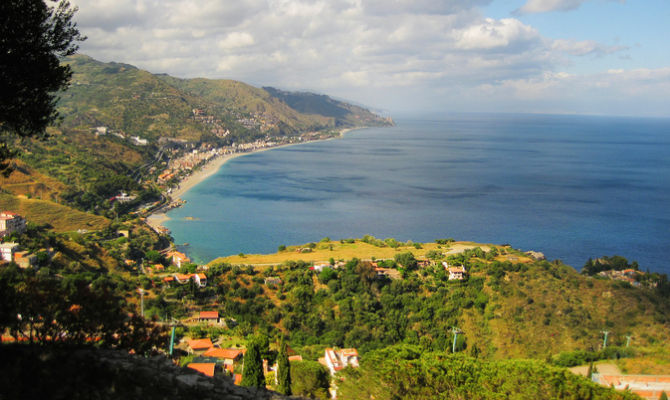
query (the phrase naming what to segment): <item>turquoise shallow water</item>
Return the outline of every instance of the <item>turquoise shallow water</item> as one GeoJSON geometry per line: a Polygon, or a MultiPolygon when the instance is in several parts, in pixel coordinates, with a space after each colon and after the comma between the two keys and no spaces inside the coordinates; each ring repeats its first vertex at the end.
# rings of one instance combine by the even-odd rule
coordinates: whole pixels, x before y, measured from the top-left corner
{"type": "Polygon", "coordinates": [[[380,238],[393,237],[399,240],[429,241],[445,237],[491,243],[509,243],[517,248],[542,251],[551,259],[560,259],[579,269],[589,257],[620,254],[654,271],[670,272],[667,257],[670,253],[670,120],[596,117],[524,115],[459,115],[437,120],[400,120],[394,128],[376,128],[354,131],[337,140],[303,144],[239,157],[226,164],[218,173],[185,194],[186,205],[169,213],[171,220],[166,223],[177,243],[191,243],[185,250],[195,260],[202,262],[225,254],[275,252],[278,245],[307,243],[327,236],[336,239],[372,234],[380,238]]]}

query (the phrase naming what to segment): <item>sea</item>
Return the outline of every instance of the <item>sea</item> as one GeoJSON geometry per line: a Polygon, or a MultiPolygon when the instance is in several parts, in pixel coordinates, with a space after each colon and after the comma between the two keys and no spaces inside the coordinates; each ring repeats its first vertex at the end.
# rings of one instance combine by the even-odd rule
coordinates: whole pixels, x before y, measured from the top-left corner
{"type": "Polygon", "coordinates": [[[550,260],[559,259],[579,270],[589,258],[618,255],[637,261],[642,269],[670,274],[670,119],[586,116],[494,114],[459,114],[433,118],[407,118],[398,120],[395,127],[359,129],[348,133],[339,139],[301,144],[251,154],[228,161],[219,171],[183,196],[187,204],[170,212],[166,225],[183,250],[196,262],[206,262],[218,257],[234,254],[273,253],[281,245],[305,244],[327,237],[332,239],[357,238],[367,234],[380,238],[426,242],[441,238],[510,245],[517,249],[541,251],[550,260]]]}

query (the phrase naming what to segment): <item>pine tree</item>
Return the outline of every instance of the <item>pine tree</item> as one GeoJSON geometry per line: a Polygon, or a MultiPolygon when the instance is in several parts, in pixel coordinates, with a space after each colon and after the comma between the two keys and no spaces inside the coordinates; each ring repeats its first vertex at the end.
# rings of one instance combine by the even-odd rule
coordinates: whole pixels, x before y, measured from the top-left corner
{"type": "Polygon", "coordinates": [[[665,391],[663,391],[660,396],[659,399],[660,400],[668,400],[668,397],[665,391]]]}
{"type": "Polygon", "coordinates": [[[265,387],[265,380],[261,356],[262,349],[261,348],[261,339],[257,336],[251,336],[247,341],[247,351],[244,357],[244,367],[242,377],[241,386],[254,387],[265,387]]]}
{"type": "Polygon", "coordinates": [[[278,383],[277,391],[282,394],[291,395],[290,363],[288,359],[287,346],[285,340],[281,341],[279,356],[278,354],[278,369],[277,373],[278,383]]]}

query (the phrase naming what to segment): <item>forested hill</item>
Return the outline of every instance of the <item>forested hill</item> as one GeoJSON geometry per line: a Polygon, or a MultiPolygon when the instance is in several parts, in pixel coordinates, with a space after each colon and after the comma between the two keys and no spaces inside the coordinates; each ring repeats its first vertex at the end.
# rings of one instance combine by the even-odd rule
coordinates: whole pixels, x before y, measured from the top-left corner
{"type": "MultiPolygon", "coordinates": [[[[379,117],[375,114],[361,107],[336,100],[328,96],[306,92],[289,92],[270,87],[264,87],[263,89],[275,97],[283,101],[294,109],[307,114],[323,115],[334,118],[337,125],[342,126],[371,125],[376,125],[379,117]]],[[[386,120],[390,123],[392,121],[386,120]]]]}
{"type": "Polygon", "coordinates": [[[65,116],[63,127],[89,130],[93,127],[102,126],[150,139],[169,137],[191,140],[197,140],[211,132],[211,124],[206,117],[220,121],[219,126],[231,132],[231,138],[239,140],[256,137],[282,135],[292,135],[338,127],[373,126],[388,125],[390,122],[362,108],[308,93],[292,93],[290,98],[304,100],[291,102],[273,92],[232,80],[180,79],[163,74],[153,74],[130,65],[119,63],[102,63],[84,55],[75,55],[65,60],[72,66],[74,73],[71,88],[60,97],[59,110],[65,116]],[[318,106],[303,106],[317,99],[322,102],[324,98],[342,111],[336,115],[318,106]],[[202,118],[194,118],[193,109],[199,110],[202,118]],[[292,107],[292,103],[300,103],[303,107],[292,107]]]}
{"type": "MultiPolygon", "coordinates": [[[[365,352],[402,342],[419,346],[425,351],[448,352],[452,350],[454,326],[461,329],[457,344],[461,350],[491,358],[526,358],[547,359],[566,351],[596,351],[602,344],[602,330],[609,330],[608,346],[626,346],[626,335],[631,335],[634,346],[654,346],[666,343],[670,316],[667,281],[660,276],[658,283],[635,286],[623,281],[587,276],[560,262],[538,261],[507,246],[466,244],[458,242],[450,244],[424,243],[410,244],[366,238],[365,241],[327,241],[288,248],[268,257],[268,262],[278,262],[281,256],[286,260],[325,260],[355,253],[359,259],[347,259],[336,269],[324,268],[322,272],[309,270],[310,263],[289,261],[274,267],[242,268],[232,265],[243,262],[239,256],[213,261],[210,265],[208,278],[216,284],[201,293],[203,299],[212,296],[217,302],[204,307],[213,307],[246,326],[290,334],[292,346],[330,346],[353,347],[365,352]],[[467,280],[450,280],[442,261],[467,268],[467,280]],[[281,284],[263,284],[266,277],[279,277],[281,284]],[[414,257],[430,264],[419,266],[414,257]],[[312,249],[306,254],[295,250],[312,249]],[[380,267],[389,268],[380,274],[380,267]]],[[[244,255],[243,261],[256,262],[256,255],[244,255]]]]}
{"type": "MultiPolygon", "coordinates": [[[[345,128],[391,125],[392,121],[378,116],[360,107],[335,101],[325,96],[303,93],[295,94],[290,98],[305,98],[301,102],[303,110],[295,108],[275,93],[232,80],[180,79],[161,74],[154,74],[131,65],[113,62],[104,63],[82,54],[65,58],[73,72],[70,88],[59,95],[58,111],[62,117],[62,124],[48,129],[50,136],[47,140],[28,140],[12,144],[21,150],[19,159],[13,161],[15,172],[8,178],[0,177],[0,191],[52,201],[105,215],[112,207],[107,200],[121,193],[137,196],[137,202],[119,210],[122,214],[161,198],[155,186],[160,175],[171,167],[170,162],[193,153],[244,151],[254,148],[332,137],[345,128]],[[322,106],[304,107],[308,102],[317,101],[335,105],[340,112],[318,111],[322,106]]],[[[180,169],[169,184],[175,185],[189,167],[180,169]]]]}

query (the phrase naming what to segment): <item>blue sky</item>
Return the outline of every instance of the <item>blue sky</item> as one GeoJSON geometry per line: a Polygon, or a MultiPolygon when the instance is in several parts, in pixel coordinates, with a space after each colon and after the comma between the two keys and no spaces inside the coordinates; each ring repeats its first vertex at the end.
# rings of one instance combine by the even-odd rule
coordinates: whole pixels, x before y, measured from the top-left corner
{"type": "Polygon", "coordinates": [[[82,32],[90,38],[81,45],[81,51],[103,61],[126,62],[148,70],[177,76],[240,80],[257,86],[274,86],[290,90],[308,90],[329,94],[393,113],[440,112],[515,112],[658,116],[670,117],[670,52],[665,38],[670,38],[670,1],[664,0],[240,0],[231,3],[217,0],[74,0],[79,9],[76,18],[82,32]]]}

